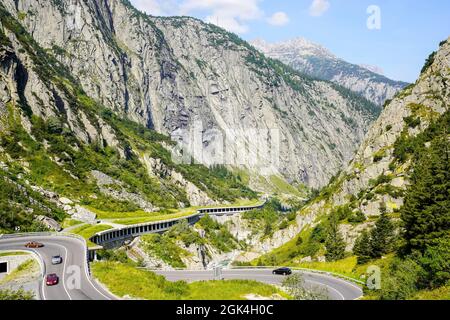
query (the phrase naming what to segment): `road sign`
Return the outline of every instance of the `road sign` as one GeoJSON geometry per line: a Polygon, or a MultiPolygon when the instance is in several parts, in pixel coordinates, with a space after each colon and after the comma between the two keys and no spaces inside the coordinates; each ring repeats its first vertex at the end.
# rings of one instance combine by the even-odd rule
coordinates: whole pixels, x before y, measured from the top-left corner
{"type": "Polygon", "coordinates": [[[214,272],[214,280],[223,280],[222,268],[221,266],[217,266],[213,268],[214,272]]]}

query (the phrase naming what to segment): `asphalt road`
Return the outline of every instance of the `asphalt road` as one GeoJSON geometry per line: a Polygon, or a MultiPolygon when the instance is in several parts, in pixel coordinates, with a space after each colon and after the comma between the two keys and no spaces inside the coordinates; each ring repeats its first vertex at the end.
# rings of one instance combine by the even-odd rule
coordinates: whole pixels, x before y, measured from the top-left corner
{"type": "MultiPolygon", "coordinates": [[[[90,279],[84,242],[76,238],[57,236],[37,236],[33,235],[16,238],[0,238],[0,250],[23,250],[35,252],[40,258],[45,275],[55,273],[59,276],[60,280],[58,285],[50,287],[46,286],[44,276],[40,284],[40,298],[44,300],[111,300],[116,298],[90,279]],[[44,248],[32,249],[25,248],[25,244],[30,241],[36,241],[44,244],[44,248]],[[58,265],[52,265],[51,258],[56,255],[63,257],[63,262],[58,265]]],[[[362,296],[362,290],[356,285],[347,281],[326,275],[302,271],[295,271],[304,274],[305,285],[307,289],[319,288],[333,300],[353,300],[362,296]]],[[[253,280],[274,285],[280,285],[285,276],[273,275],[271,270],[253,269],[234,269],[230,270],[223,270],[222,277],[227,280],[237,279],[253,280]]],[[[212,271],[154,271],[164,276],[170,281],[184,280],[189,282],[215,279],[212,271]]]]}
{"type": "MultiPolygon", "coordinates": [[[[318,288],[321,292],[326,293],[331,300],[352,300],[360,298],[363,294],[361,288],[350,282],[337,278],[326,275],[301,271],[294,271],[302,274],[305,281],[305,288],[310,289],[318,288]]],[[[232,270],[222,270],[222,277],[226,280],[253,280],[273,285],[280,285],[285,277],[280,275],[273,275],[271,270],[251,269],[232,269],[232,270]]],[[[175,281],[184,280],[190,282],[208,280],[214,280],[213,271],[155,271],[156,273],[164,276],[170,281],[175,281]]]]}
{"type": "Polygon", "coordinates": [[[22,250],[31,251],[37,254],[41,260],[41,266],[43,265],[45,275],[55,273],[59,276],[59,284],[55,286],[46,286],[45,281],[45,276],[41,281],[39,290],[40,294],[40,299],[47,300],[109,300],[115,298],[112,296],[91,280],[86,261],[86,253],[83,242],[75,238],[51,236],[34,236],[30,237],[10,238],[0,239],[0,251],[5,250],[22,250]],[[44,248],[33,249],[29,249],[24,246],[28,241],[36,241],[44,244],[44,248]],[[58,265],[52,265],[51,258],[56,255],[60,255],[64,261],[58,265]]]}

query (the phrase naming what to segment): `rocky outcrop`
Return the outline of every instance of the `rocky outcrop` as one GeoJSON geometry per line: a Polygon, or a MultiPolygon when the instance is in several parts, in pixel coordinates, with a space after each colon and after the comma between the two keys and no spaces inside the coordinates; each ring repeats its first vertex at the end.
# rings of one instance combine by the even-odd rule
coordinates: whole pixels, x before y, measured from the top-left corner
{"type": "Polygon", "coordinates": [[[142,158],[143,162],[146,166],[150,175],[156,177],[168,179],[170,181],[175,185],[181,188],[185,191],[189,201],[190,205],[195,206],[209,206],[219,204],[210,198],[207,193],[200,189],[194,184],[184,178],[182,174],[179,173],[175,170],[169,168],[159,159],[152,158],[146,153],[142,158]]]}
{"type": "MultiPolygon", "coordinates": [[[[351,157],[378,111],[327,82],[309,80],[290,71],[284,66],[276,66],[245,42],[221,29],[190,18],[154,18],[140,13],[123,0],[86,1],[74,0],[60,2],[28,0],[1,0],[2,4],[24,25],[36,41],[50,52],[74,74],[88,94],[116,113],[173,137],[188,136],[189,132],[200,133],[200,153],[192,148],[188,150],[199,162],[207,164],[215,163],[217,151],[225,140],[227,155],[232,159],[231,164],[238,162],[234,158],[247,148],[252,161],[244,162],[245,167],[270,174],[282,174],[291,181],[301,182],[313,187],[323,186],[351,157]],[[279,144],[270,156],[263,153],[255,165],[251,149],[259,136],[263,145],[279,144]],[[268,137],[266,130],[275,130],[276,135],[268,137]],[[267,164],[267,158],[276,159],[267,164]],[[237,143],[236,135],[243,138],[237,143]]],[[[111,130],[104,131],[81,113],[67,112],[72,118],[77,117],[72,126],[82,141],[88,141],[99,138],[110,145],[116,145],[116,140],[111,130]]],[[[45,87],[30,76],[32,87],[45,105],[54,98],[45,87]]],[[[29,92],[29,104],[36,110],[38,103],[29,92]]],[[[57,96],[64,98],[64,94],[57,91],[57,96]]]]}
{"type": "MultiPolygon", "coordinates": [[[[302,210],[301,214],[310,213],[314,218],[322,217],[338,206],[351,204],[355,209],[364,213],[366,217],[379,216],[383,210],[392,213],[403,206],[404,198],[404,192],[409,184],[408,180],[412,170],[411,162],[401,163],[394,161],[394,144],[404,132],[413,137],[426,130],[432,121],[437,119],[450,109],[450,38],[442,43],[431,64],[421,75],[415,84],[407,88],[395,97],[391,103],[387,105],[379,118],[370,129],[354,158],[343,172],[326,189],[331,190],[325,200],[311,204],[302,210]],[[416,126],[409,125],[405,119],[420,119],[416,126]]],[[[347,251],[352,248],[355,240],[361,231],[372,226],[373,222],[368,221],[361,224],[347,225],[340,225],[347,243],[347,251]]]]}
{"type": "Polygon", "coordinates": [[[262,40],[256,40],[252,43],[255,47],[274,59],[278,59],[299,71],[317,78],[331,81],[343,86],[363,96],[367,99],[378,105],[383,105],[385,101],[393,98],[396,93],[404,88],[408,84],[404,82],[391,80],[380,74],[379,68],[375,68],[370,66],[360,66],[349,63],[337,57],[324,47],[302,38],[297,38],[285,42],[277,43],[268,43],[262,40]]]}
{"type": "Polygon", "coordinates": [[[92,176],[96,181],[99,188],[100,192],[114,199],[121,201],[127,201],[132,203],[140,207],[144,211],[149,213],[159,211],[160,209],[152,205],[149,201],[145,200],[145,197],[139,194],[130,192],[126,190],[126,185],[122,182],[107,175],[97,170],[92,170],[91,173],[92,176]]]}
{"type": "Polygon", "coordinates": [[[296,220],[284,229],[275,231],[273,235],[269,237],[265,237],[262,232],[255,232],[251,225],[251,222],[245,219],[241,215],[225,216],[219,216],[214,218],[220,223],[225,224],[233,236],[240,241],[244,241],[247,245],[246,251],[237,252],[234,257],[234,261],[244,262],[248,262],[277,248],[292,240],[306,227],[314,226],[317,215],[315,211],[311,208],[310,210],[304,212],[296,217],[296,220]]]}

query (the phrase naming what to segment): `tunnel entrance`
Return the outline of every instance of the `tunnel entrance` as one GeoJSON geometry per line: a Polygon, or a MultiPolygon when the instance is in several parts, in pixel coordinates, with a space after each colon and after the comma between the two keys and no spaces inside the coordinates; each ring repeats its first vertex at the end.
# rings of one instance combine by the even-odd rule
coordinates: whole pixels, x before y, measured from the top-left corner
{"type": "Polygon", "coordinates": [[[8,263],[6,262],[0,262],[0,274],[3,273],[7,273],[8,269],[8,263]]]}

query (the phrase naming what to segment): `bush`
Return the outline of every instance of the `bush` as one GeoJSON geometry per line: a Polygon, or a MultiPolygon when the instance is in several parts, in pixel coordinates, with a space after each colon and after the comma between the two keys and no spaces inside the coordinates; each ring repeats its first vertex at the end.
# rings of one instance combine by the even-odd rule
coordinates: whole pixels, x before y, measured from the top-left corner
{"type": "Polygon", "coordinates": [[[303,256],[309,256],[314,257],[318,252],[321,248],[321,244],[311,239],[309,239],[309,240],[301,245],[298,251],[299,254],[303,256]]]}
{"type": "Polygon", "coordinates": [[[98,250],[97,253],[97,257],[99,260],[112,261],[124,263],[129,263],[130,261],[125,251],[123,250],[98,250]]]}
{"type": "Polygon", "coordinates": [[[233,236],[225,226],[215,221],[209,216],[205,215],[206,216],[202,217],[198,223],[205,231],[205,236],[211,243],[213,245],[217,248],[222,252],[229,252],[234,249],[238,248],[239,243],[233,236]]]}
{"type": "Polygon", "coordinates": [[[358,210],[358,211],[351,216],[348,220],[351,223],[361,223],[367,220],[367,219],[363,212],[362,212],[358,210]]]}
{"type": "Polygon", "coordinates": [[[420,118],[411,116],[408,116],[403,119],[408,126],[408,127],[413,128],[415,128],[421,124],[421,122],[420,118]]]}
{"type": "Polygon", "coordinates": [[[286,289],[290,296],[295,300],[327,300],[328,296],[326,291],[318,287],[310,287],[305,285],[305,281],[301,274],[296,273],[286,277],[283,281],[282,286],[286,289]]]}
{"type": "Polygon", "coordinates": [[[322,223],[314,227],[314,228],[311,233],[310,238],[315,241],[320,243],[324,243],[326,239],[327,235],[327,231],[326,226],[322,223]]]}
{"type": "Polygon", "coordinates": [[[7,301],[16,300],[33,300],[35,296],[33,292],[27,291],[20,289],[16,291],[7,289],[5,290],[0,290],[0,300],[9,300],[7,301]]]}
{"type": "Polygon", "coordinates": [[[413,296],[418,289],[417,281],[423,271],[421,267],[413,259],[400,260],[402,259],[396,259],[391,265],[388,271],[382,275],[382,287],[380,293],[380,299],[385,300],[405,300],[413,296]]]}
{"type": "Polygon", "coordinates": [[[444,285],[450,281],[450,238],[446,238],[444,239],[440,239],[435,241],[435,245],[429,246],[422,258],[419,260],[424,270],[424,283],[427,288],[431,288],[433,289],[444,285]]]}
{"type": "Polygon", "coordinates": [[[284,229],[288,228],[289,224],[290,223],[286,220],[283,220],[279,226],[280,231],[281,230],[285,230],[284,229]]]}
{"type": "Polygon", "coordinates": [[[424,65],[421,71],[421,74],[425,72],[434,62],[435,58],[437,54],[437,52],[432,52],[426,60],[424,65]]]}

